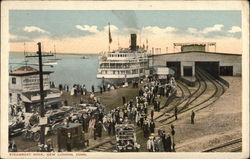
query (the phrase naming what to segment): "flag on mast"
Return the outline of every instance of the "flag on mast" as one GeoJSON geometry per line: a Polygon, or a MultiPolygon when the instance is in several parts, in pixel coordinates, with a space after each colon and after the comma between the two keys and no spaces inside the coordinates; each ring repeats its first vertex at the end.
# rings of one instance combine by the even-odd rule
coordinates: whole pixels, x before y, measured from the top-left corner
{"type": "Polygon", "coordinates": [[[108,23],[109,25],[109,43],[112,43],[111,31],[110,30],[110,23],[108,23]]]}

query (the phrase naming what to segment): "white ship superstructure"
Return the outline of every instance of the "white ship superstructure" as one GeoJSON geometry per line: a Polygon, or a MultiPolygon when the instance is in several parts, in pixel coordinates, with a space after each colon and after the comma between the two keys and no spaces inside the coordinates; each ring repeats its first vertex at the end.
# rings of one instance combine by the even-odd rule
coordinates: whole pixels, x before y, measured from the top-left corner
{"type": "Polygon", "coordinates": [[[98,71],[97,78],[100,78],[115,82],[118,81],[123,81],[127,80],[130,81],[134,79],[137,79],[146,75],[146,73],[149,68],[149,59],[150,53],[148,53],[144,47],[140,47],[136,46],[136,34],[131,34],[131,44],[130,48],[123,49],[119,49],[115,51],[106,53],[107,54],[102,54],[99,58],[99,66],[98,71]]]}

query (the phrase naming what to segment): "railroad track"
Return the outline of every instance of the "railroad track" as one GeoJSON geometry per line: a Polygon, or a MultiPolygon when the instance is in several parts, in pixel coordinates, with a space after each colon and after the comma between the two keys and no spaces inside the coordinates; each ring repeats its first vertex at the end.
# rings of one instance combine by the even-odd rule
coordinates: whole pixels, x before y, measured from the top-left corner
{"type": "Polygon", "coordinates": [[[174,98],[171,102],[172,103],[168,103],[168,105],[165,105],[163,109],[163,113],[154,119],[157,121],[161,121],[164,120],[169,117],[169,113],[176,107],[178,108],[178,111],[185,108],[188,104],[190,101],[192,96],[198,91],[199,87],[193,92],[191,92],[189,88],[184,84],[182,82],[178,81],[177,84],[177,86],[181,92],[181,96],[179,97],[174,98]]]}
{"type": "Polygon", "coordinates": [[[185,90],[186,94],[184,97],[184,99],[179,103],[177,103],[179,104],[175,106],[178,107],[178,111],[180,111],[186,108],[189,103],[191,99],[194,94],[195,93],[191,93],[190,89],[184,84],[182,82],[178,82],[179,86],[181,86],[183,91],[185,90]]]}
{"type": "Polygon", "coordinates": [[[111,152],[111,151],[115,146],[115,141],[114,143],[112,139],[107,141],[106,141],[93,146],[86,149],[85,152],[111,152]]]}
{"type": "Polygon", "coordinates": [[[206,101],[207,103],[203,106],[202,106],[194,111],[196,111],[196,112],[208,107],[209,106],[215,102],[224,94],[226,90],[224,85],[219,82],[219,81],[209,74],[204,72],[205,71],[200,70],[203,75],[207,77],[207,78],[215,87],[215,91],[213,95],[209,98],[210,99],[206,101]]]}
{"type": "MultiPolygon", "coordinates": [[[[171,104],[173,105],[169,107],[169,109],[164,112],[163,112],[161,116],[158,117],[160,117],[167,113],[170,113],[176,106],[178,109],[178,114],[186,109],[188,109],[188,106],[200,97],[207,89],[207,85],[205,81],[199,76],[201,75],[196,75],[196,78],[198,83],[198,87],[195,91],[191,92],[187,86],[181,82],[178,82],[178,85],[180,89],[181,90],[183,95],[186,94],[183,92],[187,92],[186,95],[187,93],[186,97],[182,97],[182,100],[179,101],[171,104]],[[186,102],[185,103],[185,104],[182,103],[186,102]]],[[[157,120],[161,123],[162,123],[175,116],[173,115],[168,115],[168,116],[160,120],[157,120]]]]}
{"type": "MultiPolygon", "coordinates": [[[[166,117],[165,114],[167,114],[171,112],[175,107],[178,107],[178,115],[185,113],[191,110],[198,111],[203,109],[207,107],[219,99],[219,98],[225,91],[225,87],[219,82],[215,79],[213,78],[209,75],[199,70],[197,70],[197,76],[196,76],[198,83],[198,88],[193,92],[190,91],[188,87],[184,84],[180,82],[178,82],[178,88],[180,89],[181,93],[181,97],[179,98],[174,98],[171,103],[167,106],[166,107],[162,107],[163,113],[154,120],[157,121],[161,123],[158,127],[162,127],[175,121],[176,120],[173,120],[167,123],[165,122],[167,121],[174,118],[174,114],[166,117]],[[214,87],[214,91],[208,98],[204,99],[200,99],[198,98],[207,93],[205,92],[208,91],[209,86],[207,82],[207,81],[210,82],[211,87],[214,87]]],[[[85,150],[87,152],[105,152],[110,151],[115,148],[115,143],[113,143],[113,139],[109,140],[91,147],[85,150]]],[[[143,131],[139,128],[136,129],[137,134],[142,132],[143,131]]]]}
{"type": "MultiPolygon", "coordinates": [[[[203,87],[202,91],[199,93],[195,92],[198,94],[194,99],[190,100],[192,102],[189,102],[185,109],[181,109],[178,111],[178,115],[186,113],[192,111],[190,110],[194,110],[196,112],[201,110],[209,106],[219,99],[220,96],[225,92],[225,88],[223,85],[210,75],[207,74],[209,73],[206,73],[199,69],[197,69],[198,79],[198,81],[202,82],[204,86],[203,87]],[[200,98],[200,101],[199,99],[206,91],[210,91],[207,89],[212,87],[214,87],[214,91],[209,97],[204,99],[200,98]],[[211,87],[209,87],[207,82],[208,80],[211,87]]],[[[174,122],[175,121],[174,116],[173,114],[166,117],[166,118],[159,121],[161,124],[162,122],[161,127],[167,124],[170,124],[174,122]],[[170,121],[168,122],[166,124],[166,121],[170,121]]],[[[201,87],[198,89],[201,90],[201,87]]]]}
{"type": "Polygon", "coordinates": [[[188,104],[192,104],[197,99],[207,90],[207,84],[204,79],[202,79],[201,75],[198,73],[196,73],[196,77],[198,84],[198,89],[195,91],[193,96],[192,97],[192,98],[188,104]]]}
{"type": "Polygon", "coordinates": [[[222,144],[211,148],[203,151],[204,152],[241,152],[242,150],[242,138],[238,138],[222,144]]]}

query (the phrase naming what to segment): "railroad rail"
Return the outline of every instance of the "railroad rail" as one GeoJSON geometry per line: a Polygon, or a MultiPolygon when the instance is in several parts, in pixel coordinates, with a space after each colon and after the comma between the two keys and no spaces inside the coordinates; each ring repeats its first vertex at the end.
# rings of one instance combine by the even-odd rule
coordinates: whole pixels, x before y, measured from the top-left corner
{"type": "Polygon", "coordinates": [[[241,152],[242,150],[242,138],[238,138],[236,139],[235,139],[225,143],[219,145],[203,151],[201,152],[241,152]]]}
{"type": "Polygon", "coordinates": [[[194,92],[193,99],[192,98],[188,104],[191,104],[204,93],[207,89],[207,84],[204,80],[204,78],[203,80],[199,73],[196,73],[196,77],[198,84],[198,89],[194,92]]]}
{"type": "Polygon", "coordinates": [[[199,108],[194,111],[199,111],[205,108],[206,108],[218,100],[220,97],[221,96],[225,93],[226,90],[224,85],[219,82],[219,81],[209,74],[204,72],[205,71],[200,70],[203,75],[207,77],[207,80],[208,78],[210,82],[213,83],[214,87],[215,85],[215,91],[213,95],[214,96],[211,96],[209,100],[207,100],[211,102],[210,103],[208,102],[206,105],[199,108]]]}
{"type": "Polygon", "coordinates": [[[111,138],[110,140],[104,141],[106,142],[102,142],[96,145],[89,147],[83,151],[88,152],[108,152],[115,147],[115,144],[111,138]]]}
{"type": "Polygon", "coordinates": [[[195,92],[191,93],[191,92],[187,86],[179,81],[178,82],[177,87],[180,89],[181,93],[181,97],[179,98],[175,98],[171,101],[172,102],[167,104],[169,105],[165,105],[164,109],[162,114],[155,118],[156,122],[157,121],[161,120],[160,121],[165,119],[164,116],[169,113],[173,110],[174,110],[175,107],[181,107],[181,109],[184,109],[188,104],[191,99],[191,98],[194,94],[197,90],[195,90],[195,92]],[[188,102],[185,102],[186,101],[188,102]],[[164,119],[161,119],[162,118],[164,119]]]}
{"type": "MultiPolygon", "coordinates": [[[[210,75],[209,75],[200,69],[198,67],[196,72],[198,75],[198,81],[203,83],[204,87],[203,89],[194,99],[190,100],[191,102],[187,105],[185,109],[181,109],[178,111],[178,115],[181,114],[183,114],[189,111],[193,110],[196,112],[208,107],[209,106],[219,99],[219,98],[225,91],[225,87],[218,81],[210,75]],[[208,85],[206,81],[209,81],[212,86],[214,87],[215,91],[207,98],[202,100],[197,103],[197,99],[202,96],[205,92],[206,91],[208,91],[208,85]]],[[[173,114],[166,118],[159,121],[159,122],[163,124],[160,126],[163,126],[167,124],[173,123],[175,120],[173,120],[174,116],[173,114]],[[168,123],[164,123],[167,121],[169,121],[168,123]],[[172,119],[170,122],[169,119],[172,119]]],[[[198,89],[201,90],[201,87],[198,89]]],[[[197,90],[196,93],[198,92],[197,90]]],[[[178,107],[178,104],[177,105],[178,107]]]]}

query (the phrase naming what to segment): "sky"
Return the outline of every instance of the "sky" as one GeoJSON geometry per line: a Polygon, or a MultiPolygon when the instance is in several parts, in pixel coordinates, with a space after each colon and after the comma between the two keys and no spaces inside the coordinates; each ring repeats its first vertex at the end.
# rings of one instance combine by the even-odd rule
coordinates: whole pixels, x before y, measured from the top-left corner
{"type": "Polygon", "coordinates": [[[218,11],[210,11],[158,10],[70,10],[10,10],[9,15],[9,35],[10,51],[33,52],[37,50],[36,42],[42,42],[42,51],[62,53],[98,53],[108,51],[109,44],[108,37],[108,23],[110,23],[111,36],[112,36],[111,50],[118,49],[118,43],[120,47],[128,47],[131,33],[137,33],[137,40],[139,45],[147,45],[147,40],[149,49],[153,48],[161,48],[161,53],[173,52],[173,43],[196,42],[216,42],[216,51],[226,53],[242,53],[241,22],[241,12],[236,10],[218,11]]]}

